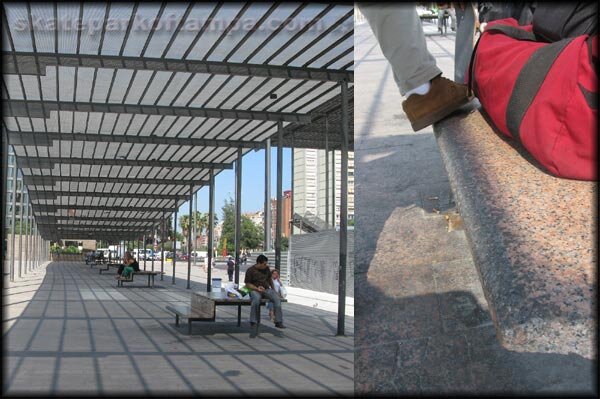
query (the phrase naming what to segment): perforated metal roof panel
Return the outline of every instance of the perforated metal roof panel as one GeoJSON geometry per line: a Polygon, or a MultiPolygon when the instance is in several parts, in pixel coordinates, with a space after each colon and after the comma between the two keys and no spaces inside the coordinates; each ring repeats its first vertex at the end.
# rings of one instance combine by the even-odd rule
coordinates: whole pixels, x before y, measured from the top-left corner
{"type": "MultiPolygon", "coordinates": [[[[155,226],[165,210],[170,213],[189,198],[191,184],[194,191],[207,184],[211,168],[215,173],[231,167],[241,146],[244,152],[263,147],[266,138],[275,138],[278,120],[283,122],[285,146],[321,148],[339,148],[341,141],[340,81],[353,82],[353,4],[315,3],[27,3],[3,3],[2,29],[3,41],[3,131],[14,148],[43,238],[51,239],[84,237],[109,238],[135,237],[155,226]]],[[[352,111],[353,88],[349,89],[349,104],[352,111]]],[[[353,130],[349,123],[350,147],[353,130]]]]}

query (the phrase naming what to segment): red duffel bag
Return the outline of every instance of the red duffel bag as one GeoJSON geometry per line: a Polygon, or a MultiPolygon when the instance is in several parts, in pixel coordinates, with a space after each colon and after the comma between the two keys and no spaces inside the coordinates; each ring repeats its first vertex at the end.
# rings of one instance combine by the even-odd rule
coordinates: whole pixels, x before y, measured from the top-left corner
{"type": "Polygon", "coordinates": [[[551,43],[538,41],[532,31],[532,26],[519,26],[516,20],[511,18],[490,22],[477,43],[469,68],[469,83],[483,108],[500,132],[518,141],[552,174],[560,177],[583,180],[597,180],[597,141],[598,129],[597,78],[598,36],[584,35],[551,43]]]}

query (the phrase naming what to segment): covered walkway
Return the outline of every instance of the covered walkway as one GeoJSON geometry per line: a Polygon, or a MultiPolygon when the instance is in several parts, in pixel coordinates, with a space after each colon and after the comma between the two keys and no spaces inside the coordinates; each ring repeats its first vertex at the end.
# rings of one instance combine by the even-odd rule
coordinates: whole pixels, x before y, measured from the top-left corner
{"type": "MultiPolygon", "coordinates": [[[[174,394],[185,395],[254,395],[265,394],[285,396],[300,393],[320,395],[351,395],[354,388],[353,318],[349,317],[347,337],[335,337],[336,313],[290,303],[284,305],[284,315],[287,328],[284,332],[277,329],[263,316],[260,339],[250,339],[251,330],[247,323],[236,327],[237,311],[233,308],[218,308],[216,323],[194,323],[191,337],[187,335],[185,323],[176,328],[173,315],[164,311],[165,305],[190,302],[185,273],[178,274],[176,284],[157,281],[155,288],[117,288],[112,275],[99,275],[96,269],[76,262],[51,262],[44,265],[17,282],[5,284],[3,295],[4,315],[4,394],[68,394],[97,395],[135,394],[158,395],[174,394]]],[[[204,284],[195,281],[194,288],[203,289],[204,284]]],[[[243,308],[243,318],[247,320],[249,308],[243,308]]]]}

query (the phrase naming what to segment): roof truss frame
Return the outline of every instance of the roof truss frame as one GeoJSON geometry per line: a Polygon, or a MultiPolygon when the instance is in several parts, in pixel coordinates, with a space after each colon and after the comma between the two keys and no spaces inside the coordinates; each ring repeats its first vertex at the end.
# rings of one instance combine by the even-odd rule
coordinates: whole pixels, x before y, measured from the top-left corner
{"type": "Polygon", "coordinates": [[[346,71],[323,68],[297,67],[286,65],[273,65],[196,60],[108,55],[54,53],[11,51],[2,51],[2,66],[5,74],[37,75],[45,76],[47,66],[103,68],[142,70],[161,72],[178,72],[201,73],[219,75],[248,76],[337,82],[344,81],[353,82],[353,70],[346,71]]]}

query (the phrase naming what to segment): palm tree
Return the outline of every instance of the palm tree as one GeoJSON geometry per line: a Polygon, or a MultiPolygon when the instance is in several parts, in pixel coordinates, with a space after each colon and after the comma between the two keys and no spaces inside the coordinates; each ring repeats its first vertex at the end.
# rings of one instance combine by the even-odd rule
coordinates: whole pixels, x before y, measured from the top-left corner
{"type": "Polygon", "coordinates": [[[190,223],[189,216],[187,215],[182,215],[181,217],[180,215],[179,221],[183,234],[183,235],[187,241],[188,234],[188,230],[190,227],[190,223]]]}
{"type": "Polygon", "coordinates": [[[196,239],[201,236],[204,230],[208,225],[208,215],[209,214],[196,211],[193,216],[194,216],[194,223],[196,231],[196,239]]]}

